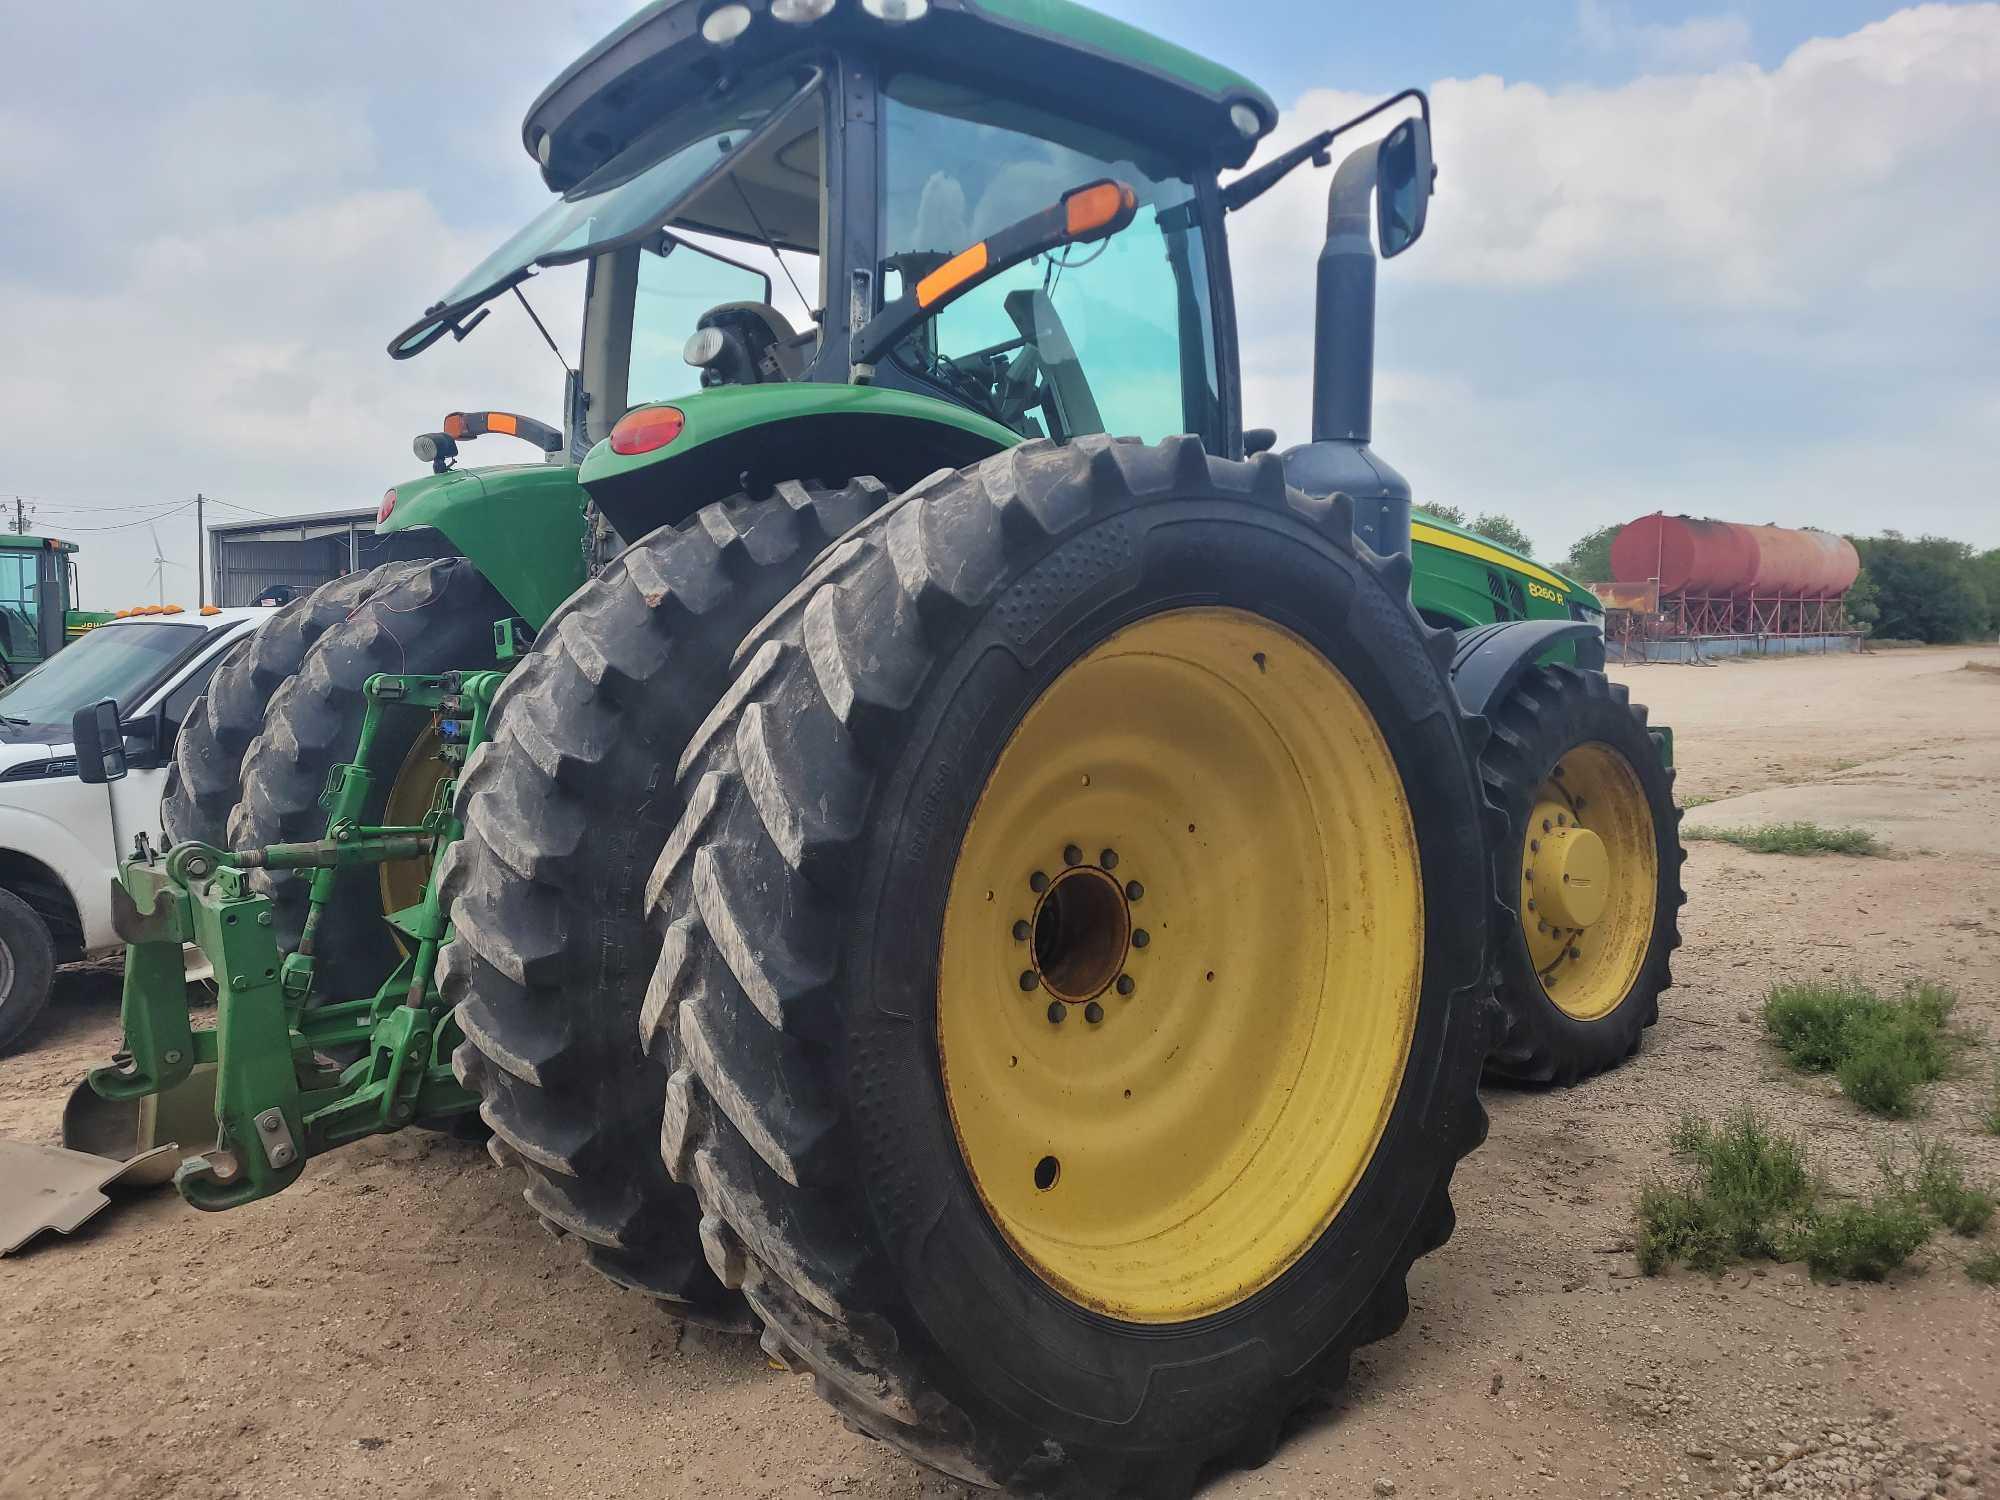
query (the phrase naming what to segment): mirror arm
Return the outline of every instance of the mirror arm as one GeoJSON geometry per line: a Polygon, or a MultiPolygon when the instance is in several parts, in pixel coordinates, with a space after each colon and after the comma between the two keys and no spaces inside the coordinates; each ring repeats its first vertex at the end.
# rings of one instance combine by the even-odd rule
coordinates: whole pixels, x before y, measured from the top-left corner
{"type": "Polygon", "coordinates": [[[1336,138],[1403,102],[1414,99],[1427,126],[1430,122],[1430,104],[1424,90],[1412,88],[1398,93],[1344,122],[1311,138],[1221,189],[1220,198],[1225,213],[1237,211],[1262,196],[1307,161],[1322,168],[1332,164],[1328,149],[1336,138]]]}
{"type": "MultiPolygon", "coordinates": [[[[1136,191],[1127,184],[1106,179],[1074,188],[1053,206],[996,233],[943,262],[853,334],[850,343],[850,381],[861,386],[872,383],[878,361],[904,339],[916,325],[934,317],[957,298],[1031,258],[1077,244],[1088,244],[1111,238],[1134,222],[1138,207],[1136,191]],[[1079,228],[1072,228],[1072,202],[1100,190],[1116,190],[1116,210],[1079,228]]],[[[1086,212],[1100,204],[1085,205],[1086,212]]]]}

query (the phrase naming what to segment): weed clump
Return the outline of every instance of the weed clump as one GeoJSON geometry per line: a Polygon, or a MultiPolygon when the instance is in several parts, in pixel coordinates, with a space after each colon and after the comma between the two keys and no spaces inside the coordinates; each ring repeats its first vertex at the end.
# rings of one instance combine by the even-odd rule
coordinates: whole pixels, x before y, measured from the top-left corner
{"type": "Polygon", "coordinates": [[[1987,1285],[2000,1285],[2000,1249],[1992,1249],[1973,1257],[1966,1262],[1965,1269],[1967,1276],[1976,1283],[1987,1285]]]}
{"type": "Polygon", "coordinates": [[[1844,1093],[1865,1111],[1889,1117],[1906,1117],[1914,1111],[1920,1086],[1945,1076],[1955,1042],[1947,1026],[1957,999],[1951,990],[1932,984],[1912,984],[1899,999],[1886,1000],[1854,980],[1775,985],[1764,1000],[1763,1017],[1767,1032],[1800,1071],[1835,1074],[1844,1093]]]}
{"type": "Polygon", "coordinates": [[[2000,1136],[2000,1064],[1996,1064],[1990,1089],[1981,1109],[1980,1124],[1987,1133],[2000,1136]]]}
{"type": "Polygon", "coordinates": [[[1641,1268],[1649,1276],[1678,1261],[1700,1270],[1717,1271],[1741,1259],[1782,1259],[1783,1245],[1809,1210],[1815,1191],[1802,1143],[1771,1128],[1752,1111],[1744,1108],[1717,1125],[1686,1115],[1670,1136],[1670,1150],[1685,1168],[1679,1181],[1648,1184],[1640,1197],[1638,1255],[1641,1268]]]}
{"type": "Polygon", "coordinates": [[[1887,848],[1875,834],[1860,828],[1826,828],[1807,821],[1738,828],[1698,826],[1682,828],[1683,840],[1724,842],[1753,853],[1799,855],[1830,853],[1863,856],[1882,855],[1887,848]]]}
{"type": "Polygon", "coordinates": [[[1830,1211],[1811,1214],[1790,1245],[1795,1257],[1805,1261],[1812,1276],[1825,1279],[1881,1281],[1927,1241],[1932,1231],[1919,1204],[1907,1196],[1893,1191],[1878,1194],[1866,1201],[1845,1203],[1830,1211]]]}
{"type": "Polygon", "coordinates": [[[1918,1139],[1914,1149],[1914,1162],[1908,1170],[1887,1159],[1879,1164],[1883,1174],[1901,1194],[1927,1209],[1941,1226],[1966,1238],[1979,1234],[1993,1218],[1997,1206],[1994,1191],[1989,1187],[1975,1187],[1967,1181],[1964,1155],[1947,1142],[1918,1139]]]}

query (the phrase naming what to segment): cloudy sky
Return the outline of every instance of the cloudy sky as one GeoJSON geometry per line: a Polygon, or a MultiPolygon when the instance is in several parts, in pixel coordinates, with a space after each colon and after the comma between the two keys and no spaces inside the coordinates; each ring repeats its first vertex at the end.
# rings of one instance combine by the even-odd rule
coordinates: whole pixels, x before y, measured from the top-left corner
{"type": "MultiPolygon", "coordinates": [[[[1727,11],[1656,0],[1436,0],[1327,10],[1312,0],[1238,0],[1221,29],[1214,0],[1102,0],[1101,6],[1258,76],[1286,108],[1281,145],[1413,81],[1433,89],[1441,177],[1427,240],[1384,274],[1376,445],[1432,500],[1514,514],[1552,557],[1585,530],[1657,508],[1866,532],[1890,525],[2000,546],[2000,275],[2000,6],[1753,0],[1727,11]]],[[[192,599],[193,494],[217,498],[217,518],[365,505],[415,468],[407,441],[454,407],[497,405],[556,417],[561,373],[517,310],[408,364],[385,358],[386,338],[542,203],[539,180],[519,146],[519,118],[542,84],[630,8],[543,0],[352,6],[210,0],[184,7],[91,0],[62,8],[0,0],[6,41],[0,122],[0,399],[13,436],[0,455],[0,507],[26,496],[32,527],[84,543],[86,603],[109,606],[148,597],[158,530],[171,593],[192,599]]],[[[1233,222],[1251,420],[1305,436],[1311,271],[1323,225],[1325,177],[1301,175],[1233,222]]],[[[577,286],[549,278],[535,299],[568,344],[574,341],[577,286]]]]}

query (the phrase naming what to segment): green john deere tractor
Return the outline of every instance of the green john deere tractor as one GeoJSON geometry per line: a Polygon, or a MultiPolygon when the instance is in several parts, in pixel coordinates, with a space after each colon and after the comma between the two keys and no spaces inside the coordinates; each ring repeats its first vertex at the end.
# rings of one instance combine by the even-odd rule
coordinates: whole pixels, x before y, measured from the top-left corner
{"type": "Polygon", "coordinates": [[[0,532],[0,685],[13,681],[112,615],[76,609],[76,544],[55,538],[0,532]]]}
{"type": "MultiPolygon", "coordinates": [[[[1370,449],[1375,264],[1418,240],[1432,187],[1428,100],[1411,90],[1243,172],[1278,112],[1249,81],[1066,0],[660,0],[567,69],[529,111],[523,141],[557,200],[390,344],[407,358],[518,300],[541,266],[588,264],[580,350],[558,425],[507,412],[457,413],[416,445],[435,472],[384,496],[384,529],[436,528],[464,556],[348,577],[284,608],[216,677],[180,739],[166,850],[136,849],[114,894],[128,950],[124,1054],[90,1082],[110,1102],[212,1086],[219,1137],[176,1178],[190,1203],[220,1209],[278,1193],[317,1155],[367,1133],[480,1118],[535,1209],[607,1275],[685,1318],[750,1329],[858,1428],[961,1480],[1046,1495],[1184,1494],[1209,1464],[1260,1460],[1288,1414],[1404,1319],[1408,1267],[1451,1233],[1450,1174],[1485,1133],[1480,1076],[1571,1082],[1633,1052],[1667,978],[1681,897],[1669,740],[1604,677],[1596,616],[1569,581],[1412,509],[1408,485],[1370,449]],[[1318,277],[1312,440],[1281,454],[1242,409],[1226,229],[1273,184],[1306,165],[1334,167],[1318,277]],[[206,949],[220,994],[213,1028],[191,1026],[180,950],[206,949]],[[541,450],[521,467],[458,468],[463,445],[501,435],[541,450]],[[795,291],[782,311],[756,253],[795,291]]],[[[86,780],[120,774],[116,726],[89,710],[76,726],[86,780]]]]}

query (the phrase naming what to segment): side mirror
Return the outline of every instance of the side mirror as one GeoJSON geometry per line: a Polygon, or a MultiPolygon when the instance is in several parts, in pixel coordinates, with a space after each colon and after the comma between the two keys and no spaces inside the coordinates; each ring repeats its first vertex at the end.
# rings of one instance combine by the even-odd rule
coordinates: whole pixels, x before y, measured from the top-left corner
{"type": "Polygon", "coordinates": [[[103,784],[124,778],[128,769],[124,733],[116,701],[107,699],[75,711],[72,727],[80,781],[86,784],[103,784]]]}
{"type": "Polygon", "coordinates": [[[1404,120],[1380,142],[1377,155],[1377,237],[1383,259],[1395,257],[1416,242],[1424,231],[1435,176],[1428,123],[1419,117],[1404,120]]]}

